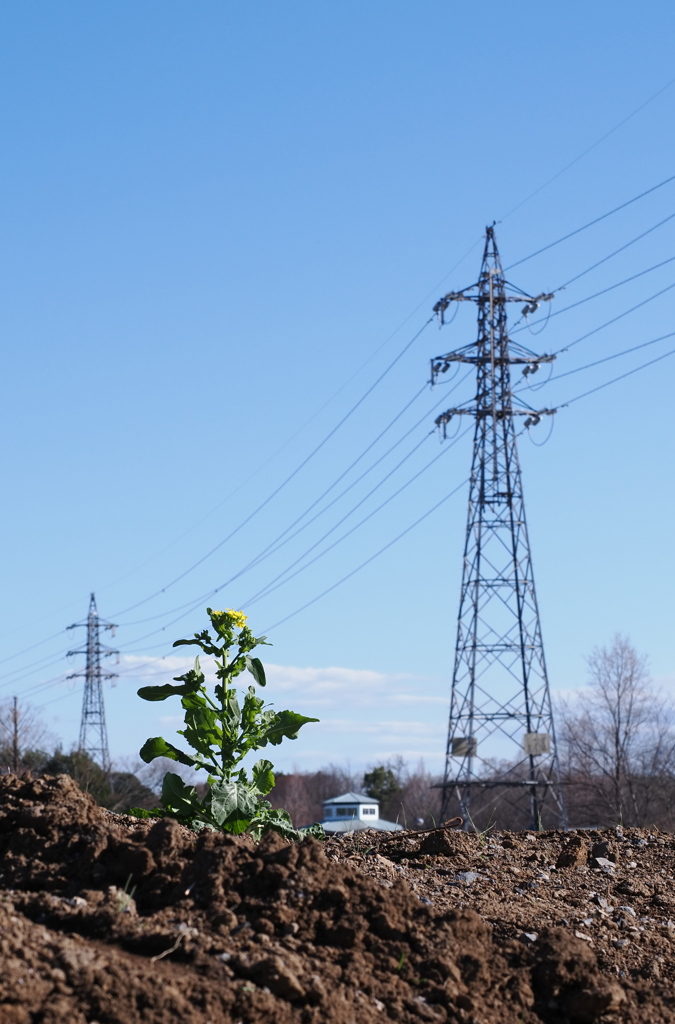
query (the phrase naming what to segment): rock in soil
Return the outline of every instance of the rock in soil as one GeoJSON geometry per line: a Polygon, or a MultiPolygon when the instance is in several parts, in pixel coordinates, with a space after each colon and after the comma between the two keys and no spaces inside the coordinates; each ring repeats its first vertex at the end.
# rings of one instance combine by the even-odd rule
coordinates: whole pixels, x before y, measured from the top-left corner
{"type": "Polygon", "coordinates": [[[379,1024],[389,1021],[476,1024],[584,1024],[599,1021],[629,1024],[675,1022],[674,887],[675,838],[653,829],[475,835],[461,832],[352,833],[320,843],[309,839],[294,845],[272,835],[256,845],[250,838],[188,832],[170,818],[150,823],[102,810],[67,776],[23,780],[0,776],[0,1023],[5,1024],[379,1024]]]}

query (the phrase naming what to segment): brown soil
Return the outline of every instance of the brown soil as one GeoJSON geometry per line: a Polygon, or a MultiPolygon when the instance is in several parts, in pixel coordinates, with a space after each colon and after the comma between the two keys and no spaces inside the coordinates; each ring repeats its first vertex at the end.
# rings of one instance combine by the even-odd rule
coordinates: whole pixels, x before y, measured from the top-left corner
{"type": "Polygon", "coordinates": [[[168,818],[152,825],[102,810],[66,776],[28,780],[0,776],[0,1024],[357,1024],[430,1021],[475,1023],[675,1022],[675,915],[674,880],[675,838],[654,829],[471,835],[460,832],[366,833],[293,845],[273,836],[256,846],[250,839],[189,833],[168,818]]]}

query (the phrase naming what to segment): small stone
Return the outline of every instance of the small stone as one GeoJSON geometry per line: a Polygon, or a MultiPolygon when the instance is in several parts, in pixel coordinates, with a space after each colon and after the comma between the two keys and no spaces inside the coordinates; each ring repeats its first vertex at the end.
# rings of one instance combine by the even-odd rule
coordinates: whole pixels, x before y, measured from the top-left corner
{"type": "Polygon", "coordinates": [[[466,885],[470,885],[476,881],[480,877],[478,873],[471,871],[462,871],[456,873],[456,878],[461,884],[466,885]]]}
{"type": "Polygon", "coordinates": [[[534,932],[523,932],[519,937],[520,941],[526,944],[530,944],[536,942],[538,937],[538,933],[534,932]]]}
{"type": "Polygon", "coordinates": [[[628,945],[630,940],[625,938],[620,939],[612,940],[612,946],[617,949],[621,949],[628,945]]]}
{"type": "Polygon", "coordinates": [[[614,848],[610,842],[606,841],[598,841],[593,844],[591,851],[591,857],[596,859],[600,858],[604,858],[616,863],[617,859],[617,855],[614,848]]]}
{"type": "Polygon", "coordinates": [[[592,937],[580,931],[575,930],[574,935],[578,938],[592,944],[593,942],[592,937]]]}
{"type": "Polygon", "coordinates": [[[632,907],[628,906],[618,906],[618,910],[631,916],[636,918],[636,911],[632,907]]]}
{"type": "Polygon", "coordinates": [[[613,874],[615,870],[615,863],[604,857],[595,857],[592,861],[592,867],[600,868],[607,873],[613,874]]]}
{"type": "Polygon", "coordinates": [[[609,904],[608,900],[596,893],[591,897],[591,902],[604,909],[608,908],[609,904]]]}

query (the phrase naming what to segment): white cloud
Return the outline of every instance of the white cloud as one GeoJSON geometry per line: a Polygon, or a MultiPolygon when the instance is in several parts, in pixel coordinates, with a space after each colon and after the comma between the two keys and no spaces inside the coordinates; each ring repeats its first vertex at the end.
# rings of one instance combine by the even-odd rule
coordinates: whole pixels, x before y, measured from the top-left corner
{"type": "MultiPolygon", "coordinates": [[[[423,757],[432,770],[440,770],[444,757],[449,699],[449,683],[438,678],[343,667],[306,667],[265,664],[268,686],[260,692],[277,708],[289,708],[321,721],[304,727],[296,741],[289,741],[274,749],[274,761],[279,770],[291,771],[294,765],[303,770],[313,770],[329,763],[350,763],[356,771],[367,765],[384,761],[399,754],[414,764],[423,757]]],[[[162,659],[128,656],[124,658],[124,675],[144,685],[169,682],[192,666],[194,658],[187,656],[173,655],[162,659]]],[[[183,719],[175,703],[159,705],[164,713],[158,720],[167,731],[179,728],[183,719]]],[[[209,681],[215,681],[211,659],[203,659],[202,666],[209,681]]],[[[248,685],[245,677],[238,677],[239,686],[248,685]]]]}

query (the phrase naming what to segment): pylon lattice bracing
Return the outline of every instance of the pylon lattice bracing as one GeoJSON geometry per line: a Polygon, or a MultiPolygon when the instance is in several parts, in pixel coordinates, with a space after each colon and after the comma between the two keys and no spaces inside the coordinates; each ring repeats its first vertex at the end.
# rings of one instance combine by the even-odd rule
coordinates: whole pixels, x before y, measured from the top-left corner
{"type": "MultiPolygon", "coordinates": [[[[525,416],[524,429],[556,411],[514,404],[510,367],[520,365],[527,376],[554,357],[539,356],[509,341],[507,330],[507,302],[521,303],[525,317],[553,295],[528,296],[505,281],[492,226],[487,231],[479,283],[446,296],[433,308],[441,320],[451,302],[474,301],[478,309],[478,335],[475,343],[431,360],[431,384],[456,361],[476,365],[476,398],[468,405],[447,410],[436,421],[443,435],[455,415],[472,415],[475,422],[469,501],[442,798],[442,821],[456,801],[466,824],[481,821],[503,804],[527,804],[525,822],[534,828],[566,824],[550,694],[534,580],[516,439],[515,419],[525,416]]],[[[509,824],[520,820],[513,811],[509,824]]]]}
{"type": "Polygon", "coordinates": [[[67,651],[67,655],[86,655],[85,670],[69,674],[68,679],[81,677],[85,679],[78,750],[87,754],[107,772],[111,770],[105,715],[103,692],[103,681],[117,677],[117,673],[104,672],[100,661],[119,652],[100,643],[100,631],[111,631],[114,636],[115,625],[99,619],[94,593],[90,598],[89,612],[85,622],[72,624],[68,629],[85,626],[87,630],[86,645],[84,649],[67,651]]]}

